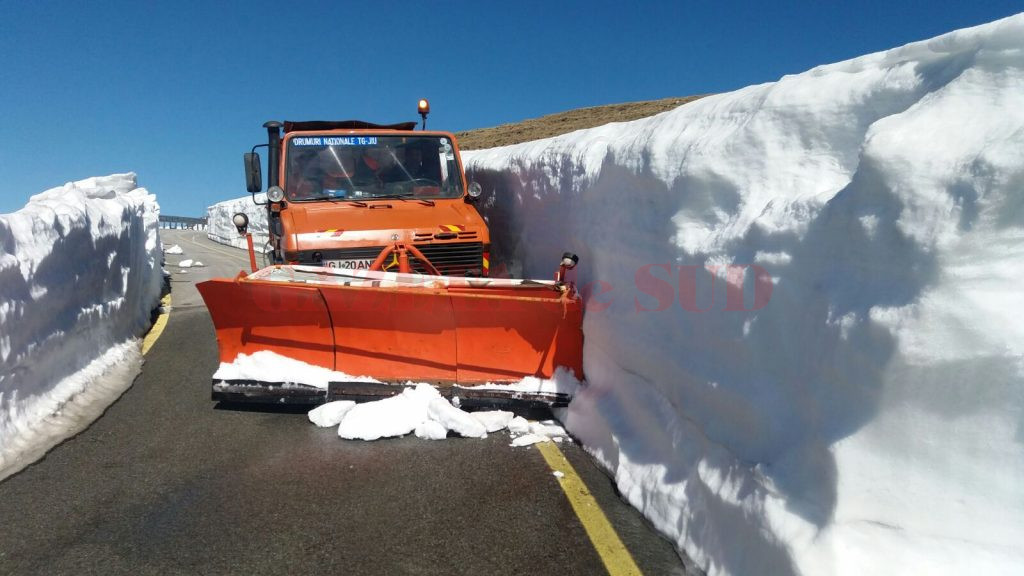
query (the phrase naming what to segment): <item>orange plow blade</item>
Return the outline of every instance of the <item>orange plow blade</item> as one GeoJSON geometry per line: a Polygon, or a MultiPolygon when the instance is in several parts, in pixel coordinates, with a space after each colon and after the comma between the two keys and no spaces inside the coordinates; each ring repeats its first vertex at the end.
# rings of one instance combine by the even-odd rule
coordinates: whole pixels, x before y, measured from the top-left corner
{"type": "Polygon", "coordinates": [[[381,383],[332,381],[326,389],[304,387],[296,382],[214,381],[214,400],[317,403],[342,398],[368,399],[398,393],[406,382],[429,382],[444,393],[491,406],[508,397],[550,405],[565,405],[569,399],[559,394],[506,394],[479,386],[519,382],[527,376],[550,380],[561,367],[582,381],[582,299],[570,283],[431,276],[370,271],[346,272],[328,268],[300,266],[275,266],[233,279],[216,279],[197,284],[216,327],[221,363],[232,363],[239,355],[266,351],[355,377],[369,377],[381,383]]]}

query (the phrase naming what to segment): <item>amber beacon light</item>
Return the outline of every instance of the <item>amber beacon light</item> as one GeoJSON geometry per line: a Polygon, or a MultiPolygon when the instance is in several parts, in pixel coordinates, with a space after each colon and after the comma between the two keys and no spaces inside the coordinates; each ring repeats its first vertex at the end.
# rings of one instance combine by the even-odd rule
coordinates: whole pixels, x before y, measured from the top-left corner
{"type": "Polygon", "coordinates": [[[422,119],[422,130],[425,130],[427,116],[430,112],[430,108],[429,103],[427,99],[420,99],[418,102],[418,112],[422,119]]]}

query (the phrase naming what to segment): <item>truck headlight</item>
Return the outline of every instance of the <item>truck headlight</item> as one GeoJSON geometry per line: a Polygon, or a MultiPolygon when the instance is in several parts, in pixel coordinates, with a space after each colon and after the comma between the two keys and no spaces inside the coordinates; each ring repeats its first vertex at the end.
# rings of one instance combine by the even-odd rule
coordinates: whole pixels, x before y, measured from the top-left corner
{"type": "Polygon", "coordinates": [[[236,227],[238,233],[244,235],[246,232],[249,221],[247,215],[241,212],[233,215],[232,220],[233,223],[236,227]]]}
{"type": "Polygon", "coordinates": [[[267,192],[267,197],[269,201],[274,202],[281,202],[284,198],[284,192],[282,188],[278,186],[270,186],[267,192]]]}

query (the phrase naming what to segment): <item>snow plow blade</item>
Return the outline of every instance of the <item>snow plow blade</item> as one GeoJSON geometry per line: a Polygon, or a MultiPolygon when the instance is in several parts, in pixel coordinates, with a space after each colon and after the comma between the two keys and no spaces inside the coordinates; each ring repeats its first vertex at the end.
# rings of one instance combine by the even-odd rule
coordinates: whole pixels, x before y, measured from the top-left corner
{"type": "Polygon", "coordinates": [[[399,393],[407,383],[428,382],[465,407],[527,405],[565,406],[570,398],[564,394],[499,390],[484,386],[516,383],[527,377],[551,379],[560,367],[582,381],[582,300],[573,285],[559,282],[478,278],[463,278],[371,271],[343,271],[330,268],[282,265],[269,267],[234,279],[215,279],[197,284],[215,325],[221,362],[232,363],[239,355],[266,351],[355,377],[371,377],[379,383],[342,380],[320,387],[288,382],[251,380],[214,380],[213,399],[223,401],[298,404],[315,404],[340,399],[370,400],[399,393]]]}

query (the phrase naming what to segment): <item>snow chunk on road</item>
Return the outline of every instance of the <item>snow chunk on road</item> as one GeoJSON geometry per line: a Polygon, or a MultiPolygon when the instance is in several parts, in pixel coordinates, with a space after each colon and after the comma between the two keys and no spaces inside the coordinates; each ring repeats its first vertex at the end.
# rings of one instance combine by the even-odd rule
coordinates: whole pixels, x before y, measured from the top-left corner
{"type": "Polygon", "coordinates": [[[539,422],[531,422],[517,416],[509,425],[509,429],[514,438],[510,446],[517,447],[529,446],[538,443],[552,441],[561,442],[563,437],[567,435],[565,429],[552,419],[539,422]]]}
{"type": "Polygon", "coordinates": [[[307,414],[310,421],[320,427],[330,427],[339,425],[347,412],[351,410],[356,404],[354,401],[333,401],[320,406],[312,410],[307,414]]]}
{"type": "MultiPolygon", "coordinates": [[[[337,408],[328,408],[329,404],[313,410],[308,415],[311,421],[319,426],[339,425],[338,433],[341,438],[369,440],[413,434],[423,439],[444,439],[450,431],[467,438],[486,438],[488,433],[496,432],[508,427],[513,434],[533,433],[546,436],[565,436],[565,430],[553,420],[532,423],[507,411],[465,412],[447,400],[430,384],[408,382],[405,389],[395,396],[346,408],[339,402],[337,408]]],[[[357,377],[315,366],[268,351],[261,351],[250,355],[241,354],[231,363],[222,363],[214,376],[214,380],[253,380],[275,383],[285,383],[326,388],[331,381],[362,382],[380,382],[368,377],[357,377]]],[[[522,382],[506,386],[512,390],[566,390],[566,383],[576,387],[580,383],[570,376],[571,382],[558,375],[552,381],[526,377],[522,382]]]]}
{"type": "Polygon", "coordinates": [[[530,422],[521,416],[515,416],[507,426],[511,434],[525,434],[530,432],[530,422]]]}
{"type": "Polygon", "coordinates": [[[428,403],[428,412],[430,419],[439,423],[449,430],[453,431],[464,437],[481,438],[486,438],[487,431],[484,425],[466,412],[454,406],[439,395],[428,403]]]}
{"type": "Polygon", "coordinates": [[[512,420],[514,416],[513,412],[505,411],[495,410],[491,411],[471,412],[470,416],[482,424],[488,433],[499,431],[507,427],[512,420]]]}
{"type": "Polygon", "coordinates": [[[181,268],[199,267],[203,267],[205,265],[200,261],[195,261],[191,259],[187,259],[179,262],[178,265],[181,268]]]}
{"type": "Polygon", "coordinates": [[[421,439],[434,440],[442,440],[446,439],[448,430],[441,424],[433,420],[426,420],[416,427],[414,434],[421,439]]]}
{"type": "Polygon", "coordinates": [[[516,438],[511,442],[510,446],[515,447],[522,447],[540,443],[549,442],[552,440],[548,436],[537,434],[526,434],[516,438]]]}
{"type": "Polygon", "coordinates": [[[538,435],[542,435],[550,437],[557,437],[564,436],[567,434],[564,428],[559,424],[553,420],[546,420],[541,422],[530,422],[529,427],[530,433],[538,435]]]}
{"type": "Polygon", "coordinates": [[[176,244],[172,246],[164,249],[164,253],[166,254],[179,255],[184,253],[183,249],[178,245],[176,244]]]}
{"type": "Polygon", "coordinates": [[[485,425],[466,412],[452,405],[433,387],[428,384],[421,383],[393,397],[358,405],[350,410],[340,421],[338,433],[341,438],[352,439],[375,440],[380,438],[402,436],[414,431],[417,437],[428,439],[445,439],[449,430],[465,437],[484,438],[488,435],[485,425]]]}
{"type": "Polygon", "coordinates": [[[382,438],[403,436],[411,432],[420,438],[434,440],[446,439],[450,431],[467,438],[486,438],[489,433],[509,428],[513,435],[526,434],[513,442],[512,446],[523,446],[566,435],[564,429],[552,420],[540,422],[530,422],[507,411],[466,412],[451,404],[432,385],[421,383],[413,387],[410,382],[408,387],[395,396],[376,401],[358,404],[348,401],[333,402],[313,410],[308,415],[311,422],[320,426],[338,425],[338,436],[347,439],[374,440],[382,438]]]}
{"type": "Polygon", "coordinates": [[[375,440],[380,438],[402,436],[412,432],[429,418],[428,405],[432,399],[440,398],[440,394],[430,385],[421,384],[414,388],[407,388],[401,394],[381,400],[359,404],[348,412],[339,425],[338,434],[341,438],[350,439],[375,440]]]}

